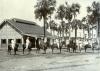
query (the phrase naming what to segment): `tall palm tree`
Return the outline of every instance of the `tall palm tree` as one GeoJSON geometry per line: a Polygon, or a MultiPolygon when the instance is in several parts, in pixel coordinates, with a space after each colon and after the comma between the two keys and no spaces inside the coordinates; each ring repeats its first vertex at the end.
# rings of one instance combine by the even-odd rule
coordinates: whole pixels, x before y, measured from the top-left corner
{"type": "Polygon", "coordinates": [[[66,9],[64,5],[60,5],[58,8],[56,18],[60,20],[61,20],[61,26],[63,30],[63,39],[64,37],[64,23],[65,13],[66,9]]]}
{"type": "Polygon", "coordinates": [[[59,25],[57,31],[58,29],[59,37],[61,37],[62,29],[61,25],[59,25]]]}
{"type": "Polygon", "coordinates": [[[54,35],[54,32],[56,29],[55,30],[56,24],[54,20],[51,20],[50,23],[50,27],[52,35],[54,35]],[[52,34],[52,32],[53,32],[53,33],[52,34]]]}
{"type": "Polygon", "coordinates": [[[52,4],[51,11],[49,15],[50,20],[49,24],[48,24],[50,28],[50,24],[52,24],[50,22],[52,21],[51,18],[53,16],[50,16],[54,13],[56,5],[56,0],[49,0],[52,4]]]}
{"type": "MultiPolygon", "coordinates": [[[[73,3],[71,7],[71,11],[73,15],[73,19],[75,21],[75,18],[76,18],[77,14],[79,14],[80,11],[80,4],[77,3],[76,4],[73,3]]],[[[73,26],[75,26],[74,28],[75,28],[75,43],[76,43],[76,37],[77,37],[77,27],[76,26],[77,26],[76,22],[74,22],[73,26]],[[75,25],[74,25],[75,24],[75,25]]]]}
{"type": "Polygon", "coordinates": [[[66,24],[66,32],[67,32],[69,28],[69,41],[70,39],[70,35],[71,33],[70,28],[71,30],[71,26],[72,14],[71,7],[66,1],[66,6],[65,19],[69,22],[67,23],[66,24]]]}
{"type": "Polygon", "coordinates": [[[90,20],[86,17],[88,16],[82,18],[82,20],[83,24],[84,22],[83,28],[83,32],[85,29],[88,33],[88,40],[90,36],[90,32],[89,25],[90,25],[88,21],[90,20]]]}
{"type": "Polygon", "coordinates": [[[52,14],[54,10],[54,6],[56,2],[57,1],[51,0],[38,0],[37,4],[35,6],[35,11],[34,11],[36,19],[40,19],[39,20],[43,19],[44,21],[44,39],[46,36],[45,30],[46,28],[46,20],[48,19],[48,15],[52,14]]]}
{"type": "Polygon", "coordinates": [[[68,35],[69,38],[69,42],[70,40],[70,32],[71,34],[70,27],[70,23],[66,23],[65,29],[66,36],[66,38],[68,33],[69,37],[68,35]]]}
{"type": "Polygon", "coordinates": [[[82,21],[83,24],[84,22],[82,29],[83,27],[83,38],[85,36],[84,31],[86,28],[86,21],[87,23],[86,17],[83,17],[81,21],[82,21]]]}
{"type": "Polygon", "coordinates": [[[78,28],[81,29],[82,29],[82,22],[80,20],[76,19],[75,18],[72,22],[72,29],[75,29],[75,42],[76,44],[77,32],[78,28]]]}

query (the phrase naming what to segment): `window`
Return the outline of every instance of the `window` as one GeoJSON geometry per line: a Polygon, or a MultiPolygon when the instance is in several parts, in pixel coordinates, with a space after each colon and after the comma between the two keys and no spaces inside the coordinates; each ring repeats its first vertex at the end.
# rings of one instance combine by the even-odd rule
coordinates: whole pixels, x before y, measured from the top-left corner
{"type": "Polygon", "coordinates": [[[6,44],[6,39],[1,39],[1,43],[4,44],[6,44]]]}
{"type": "Polygon", "coordinates": [[[16,43],[21,43],[21,39],[16,39],[16,43]]]}
{"type": "Polygon", "coordinates": [[[12,39],[8,39],[8,43],[10,44],[12,39]]]}

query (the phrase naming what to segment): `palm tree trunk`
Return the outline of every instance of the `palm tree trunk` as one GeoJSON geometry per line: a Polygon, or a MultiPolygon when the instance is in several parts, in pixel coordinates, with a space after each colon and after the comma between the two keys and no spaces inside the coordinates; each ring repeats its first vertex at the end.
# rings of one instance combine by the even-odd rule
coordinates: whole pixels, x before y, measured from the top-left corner
{"type": "Polygon", "coordinates": [[[89,45],[90,33],[90,29],[88,24],[88,43],[89,45]]]}
{"type": "Polygon", "coordinates": [[[83,28],[83,36],[84,42],[86,38],[85,37],[85,32],[83,28]]]}
{"type": "Polygon", "coordinates": [[[63,22],[63,18],[62,21],[62,36],[64,40],[64,29],[63,22]]]}
{"type": "Polygon", "coordinates": [[[75,29],[75,42],[76,44],[77,36],[77,26],[75,29]]]}
{"type": "Polygon", "coordinates": [[[71,34],[71,30],[69,26],[69,40],[70,42],[71,34]]]}
{"type": "Polygon", "coordinates": [[[47,19],[43,18],[44,22],[44,39],[46,36],[46,31],[45,33],[46,27],[45,28],[46,23],[46,20],[47,19]]]}
{"type": "Polygon", "coordinates": [[[63,29],[63,40],[64,38],[64,27],[63,29]]]}
{"type": "MultiPolygon", "coordinates": [[[[77,26],[75,21],[76,28],[75,26],[75,42],[76,44],[77,32],[77,26]]],[[[75,13],[74,15],[74,21],[75,19],[75,13]]]]}
{"type": "Polygon", "coordinates": [[[93,24],[92,26],[92,44],[93,42],[93,24]]]}

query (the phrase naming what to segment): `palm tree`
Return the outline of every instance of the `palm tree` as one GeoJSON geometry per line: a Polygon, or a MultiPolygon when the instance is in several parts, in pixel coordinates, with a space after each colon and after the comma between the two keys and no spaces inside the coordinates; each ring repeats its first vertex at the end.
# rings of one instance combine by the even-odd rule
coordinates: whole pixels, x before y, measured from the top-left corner
{"type": "Polygon", "coordinates": [[[70,32],[71,34],[70,29],[70,23],[66,23],[65,30],[66,34],[66,38],[68,33],[69,36],[69,42],[70,40],[70,32]]]}
{"type": "Polygon", "coordinates": [[[61,20],[61,25],[63,32],[63,39],[64,37],[64,25],[65,21],[64,23],[65,13],[66,9],[64,5],[60,5],[58,8],[56,18],[60,20],[61,20]]]}
{"type": "Polygon", "coordinates": [[[57,30],[58,30],[59,37],[61,37],[62,28],[61,25],[59,25],[57,30]]]}
{"type": "Polygon", "coordinates": [[[48,15],[52,14],[54,10],[54,6],[56,2],[57,1],[51,0],[38,0],[37,4],[35,6],[35,11],[34,11],[36,19],[40,19],[39,20],[43,19],[44,21],[44,39],[46,35],[45,31],[46,27],[45,28],[46,22],[47,18],[48,20],[48,15]]]}
{"type": "Polygon", "coordinates": [[[72,15],[71,6],[69,5],[68,4],[66,1],[66,6],[65,19],[69,22],[67,23],[66,24],[66,32],[67,32],[69,28],[69,39],[70,41],[70,36],[71,30],[70,32],[71,26],[72,15]]]}
{"type": "Polygon", "coordinates": [[[83,24],[84,22],[83,29],[83,30],[87,30],[88,34],[88,40],[90,36],[90,32],[89,25],[91,25],[87,22],[90,20],[86,17],[88,16],[82,18],[82,20],[83,24]]]}
{"type": "Polygon", "coordinates": [[[85,24],[83,24],[83,25],[82,29],[83,27],[83,38],[85,36],[84,31],[86,28],[86,23],[87,22],[86,17],[83,17],[81,21],[82,21],[82,23],[84,23],[85,23],[85,24]]]}
{"type": "Polygon", "coordinates": [[[49,25],[49,28],[52,20],[51,19],[52,16],[51,16],[55,10],[56,4],[56,0],[50,0],[50,1],[52,4],[51,11],[49,16],[50,20],[49,25]]]}
{"type": "Polygon", "coordinates": [[[61,36],[63,29],[62,31],[62,26],[60,24],[57,29],[58,33],[59,42],[60,44],[61,38],[63,36],[61,36]]]}
{"type": "MultiPolygon", "coordinates": [[[[99,2],[95,2],[95,0],[90,7],[89,5],[87,8],[87,11],[89,15],[88,16],[88,23],[93,27],[93,26],[96,22],[98,18],[100,15],[99,11],[100,7],[99,9],[100,5],[100,3],[99,2]]],[[[93,38],[93,29],[92,30],[92,40],[93,38]]]]}
{"type": "Polygon", "coordinates": [[[75,24],[71,24],[74,26],[75,30],[75,43],[76,43],[77,31],[77,25],[75,19],[77,15],[77,13],[78,15],[80,10],[80,6],[77,2],[76,4],[72,4],[71,9],[71,11],[73,15],[72,15],[75,22],[73,23],[75,24]]]}
{"type": "Polygon", "coordinates": [[[77,32],[78,28],[81,29],[82,29],[82,22],[80,20],[76,19],[75,18],[72,22],[72,29],[75,29],[75,42],[76,44],[77,32]]]}
{"type": "Polygon", "coordinates": [[[50,23],[50,27],[52,35],[54,35],[54,32],[56,29],[55,30],[56,24],[54,20],[51,20],[50,23]],[[52,34],[52,32],[53,32],[53,33],[52,34]]]}

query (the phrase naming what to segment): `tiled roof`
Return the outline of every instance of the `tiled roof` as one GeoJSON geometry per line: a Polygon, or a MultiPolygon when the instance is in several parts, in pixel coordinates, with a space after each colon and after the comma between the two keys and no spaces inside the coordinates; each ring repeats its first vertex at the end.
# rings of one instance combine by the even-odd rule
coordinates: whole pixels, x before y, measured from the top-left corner
{"type": "MultiPolygon", "coordinates": [[[[24,20],[20,19],[13,18],[15,19],[10,19],[6,20],[7,22],[17,30],[19,31],[17,32],[19,32],[23,35],[35,36],[39,36],[37,37],[42,36],[44,35],[44,28],[41,27],[34,22],[24,20]]],[[[50,33],[46,31],[46,36],[51,36],[51,34],[50,33]]],[[[1,25],[2,25],[2,24],[1,23],[1,25]]]]}

